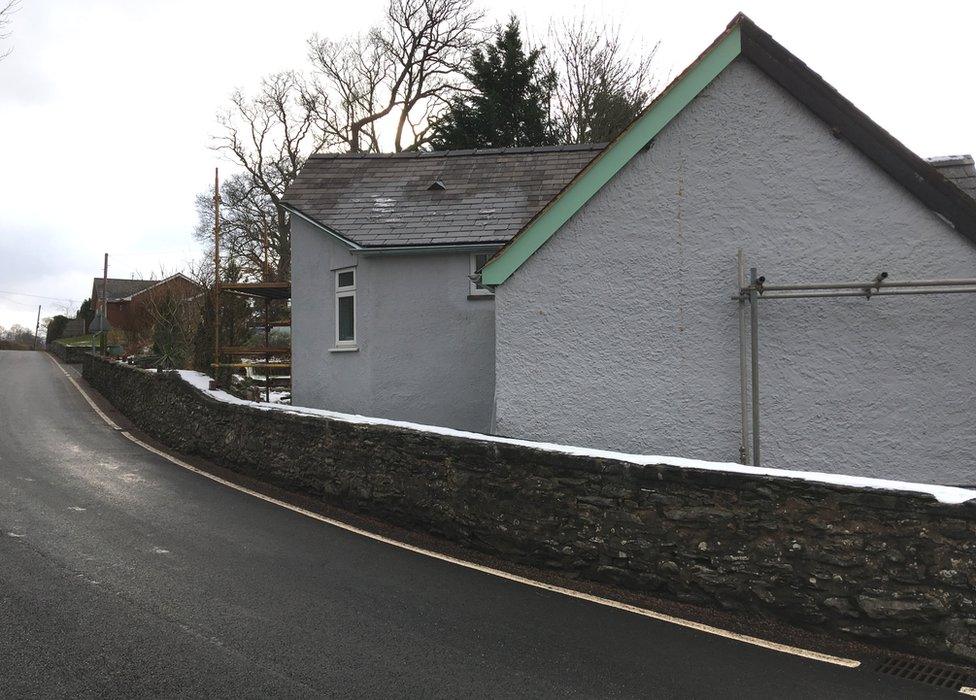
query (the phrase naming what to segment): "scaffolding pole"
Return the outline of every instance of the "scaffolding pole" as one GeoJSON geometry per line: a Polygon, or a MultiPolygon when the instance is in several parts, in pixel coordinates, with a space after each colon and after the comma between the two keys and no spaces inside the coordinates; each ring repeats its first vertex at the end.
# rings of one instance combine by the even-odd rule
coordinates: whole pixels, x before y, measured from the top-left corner
{"type": "MultiPolygon", "coordinates": [[[[264,319],[264,343],[265,349],[270,348],[270,343],[271,323],[269,311],[270,301],[269,297],[264,297],[263,303],[264,319]]],[[[262,233],[263,255],[263,282],[269,282],[270,272],[268,254],[268,244],[267,231],[263,228],[262,233]]],[[[265,372],[265,401],[270,404],[270,391],[271,377],[270,373],[265,372]]],[[[264,357],[266,366],[271,363],[271,355],[269,351],[264,357]]]]}
{"type": "Polygon", "coordinates": [[[937,294],[976,293],[976,283],[970,287],[949,287],[941,288],[927,287],[914,289],[904,288],[881,289],[869,292],[849,290],[842,290],[819,292],[809,291],[811,292],[760,293],[760,298],[764,300],[812,298],[827,298],[858,297],[871,298],[878,296],[928,295],[937,294]]]}
{"type": "MultiPolygon", "coordinates": [[[[738,331],[739,353],[740,385],[740,439],[739,458],[741,464],[750,464],[749,436],[750,422],[748,403],[748,387],[746,349],[747,335],[746,305],[744,299],[740,298],[738,305],[738,331]]],[[[740,248],[737,252],[737,285],[740,290],[746,286],[746,280],[743,253],[740,248]]]]}
{"type": "Polygon", "coordinates": [[[762,292],[829,290],[860,289],[864,295],[870,289],[878,290],[887,288],[939,287],[976,286],[976,279],[927,279],[911,281],[890,280],[887,271],[882,271],[871,282],[817,283],[782,285],[776,285],[762,284],[762,292]]]}
{"type": "Polygon", "coordinates": [[[739,250],[738,293],[731,298],[739,303],[739,318],[740,388],[742,411],[742,443],[740,447],[740,457],[745,452],[747,428],[745,424],[745,395],[746,367],[744,333],[744,307],[748,302],[750,313],[751,403],[752,465],[760,466],[760,414],[758,345],[759,335],[759,302],[769,300],[842,298],[859,297],[868,300],[878,296],[892,296],[976,293],[976,279],[931,279],[892,281],[886,271],[881,272],[868,282],[807,283],[776,285],[766,284],[766,277],[758,275],[756,268],[750,268],[749,285],[742,283],[744,263],[739,250]]]}
{"type": "Polygon", "coordinates": [[[759,372],[758,349],[758,297],[757,284],[758,280],[756,268],[750,268],[750,291],[749,295],[750,311],[750,338],[752,422],[752,465],[761,467],[760,451],[759,372]]]}
{"type": "MultiPolygon", "coordinates": [[[[213,297],[214,331],[214,366],[218,368],[220,361],[220,308],[221,304],[220,287],[220,247],[221,227],[219,181],[219,168],[215,168],[213,205],[214,209],[214,288],[213,297]]],[[[214,388],[219,386],[218,378],[214,376],[214,388]]]]}

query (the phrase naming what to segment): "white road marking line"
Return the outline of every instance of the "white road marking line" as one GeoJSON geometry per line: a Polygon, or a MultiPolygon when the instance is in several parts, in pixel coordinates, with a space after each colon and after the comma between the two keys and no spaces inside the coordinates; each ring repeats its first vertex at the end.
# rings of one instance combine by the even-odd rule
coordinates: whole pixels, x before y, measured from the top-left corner
{"type": "Polygon", "coordinates": [[[976,696],[976,688],[972,687],[964,686],[959,689],[959,693],[970,696],[976,696]]]}
{"type": "Polygon", "coordinates": [[[116,430],[120,430],[120,427],[100,409],[81,387],[73,377],[56,361],[49,354],[45,353],[50,361],[65,375],[100,418],[104,421],[111,427],[116,430]]]}
{"type": "Polygon", "coordinates": [[[165,555],[170,553],[170,551],[166,549],[158,547],[153,548],[153,553],[156,554],[161,555],[165,555]]]}
{"type": "Polygon", "coordinates": [[[78,383],[53,358],[48,357],[68,378],[89,404],[103,420],[132,442],[178,466],[233,489],[315,520],[362,536],[418,554],[524,585],[540,589],[716,636],[783,653],[849,668],[855,668],[861,665],[860,661],[800,648],[730,631],[586,593],[539,581],[482,565],[392,539],[288,503],[235,483],[195,467],[140,440],[127,431],[121,430],[118,425],[99,409],[78,383]]]}
{"type": "Polygon", "coordinates": [[[74,506],[67,507],[71,510],[75,511],[82,512],[86,511],[86,508],[82,507],[74,506]]]}

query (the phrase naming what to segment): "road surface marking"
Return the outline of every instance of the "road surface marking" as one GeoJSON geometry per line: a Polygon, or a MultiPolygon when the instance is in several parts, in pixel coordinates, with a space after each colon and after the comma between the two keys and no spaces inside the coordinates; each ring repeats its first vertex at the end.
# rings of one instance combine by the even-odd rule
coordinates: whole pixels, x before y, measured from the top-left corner
{"type": "Polygon", "coordinates": [[[45,353],[50,361],[64,374],[79,392],[85,400],[102,420],[106,422],[109,426],[116,430],[121,429],[109,416],[105,414],[87,394],[70,374],[50,355],[45,353]]]}
{"type": "Polygon", "coordinates": [[[60,369],[100,417],[111,427],[132,442],[170,462],[187,470],[233,489],[315,520],[362,536],[418,554],[524,585],[540,589],[720,637],[783,653],[849,668],[855,668],[861,665],[860,661],[800,648],[730,631],[586,593],[539,581],[437,552],[389,538],[291,504],[222,478],[194,466],[146,443],[121,428],[99,408],[78,383],[62,366],[49,356],[50,360],[60,369]]]}
{"type": "Polygon", "coordinates": [[[960,693],[965,695],[972,696],[976,696],[976,688],[972,687],[964,686],[959,689],[960,693]]]}

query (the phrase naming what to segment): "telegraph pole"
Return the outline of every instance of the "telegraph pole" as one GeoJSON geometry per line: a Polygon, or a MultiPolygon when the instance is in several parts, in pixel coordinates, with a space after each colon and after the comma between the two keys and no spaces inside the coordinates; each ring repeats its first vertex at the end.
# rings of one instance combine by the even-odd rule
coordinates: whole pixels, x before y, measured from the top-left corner
{"type": "MultiPolygon", "coordinates": [[[[107,281],[108,259],[109,255],[106,251],[104,258],[102,288],[102,316],[105,327],[107,327],[107,281]]],[[[103,331],[100,340],[100,347],[102,355],[107,354],[107,331],[103,331]]]]}
{"type": "Polygon", "coordinates": [[[41,304],[38,307],[37,319],[35,329],[35,333],[33,345],[33,350],[37,350],[37,344],[39,331],[39,327],[41,308],[41,304]]]}

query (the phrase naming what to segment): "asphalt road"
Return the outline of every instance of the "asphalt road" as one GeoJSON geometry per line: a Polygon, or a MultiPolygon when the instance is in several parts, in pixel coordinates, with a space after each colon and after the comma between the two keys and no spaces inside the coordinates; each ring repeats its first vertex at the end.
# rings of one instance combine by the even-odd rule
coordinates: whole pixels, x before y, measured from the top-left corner
{"type": "Polygon", "coordinates": [[[921,697],[948,693],[875,673],[867,666],[849,669],[759,648],[522,585],[390,546],[313,520],[188,472],[130,442],[100,420],[61,372],[42,353],[0,352],[0,696],[182,696],[485,697],[505,696],[654,697],[921,697]]]}

